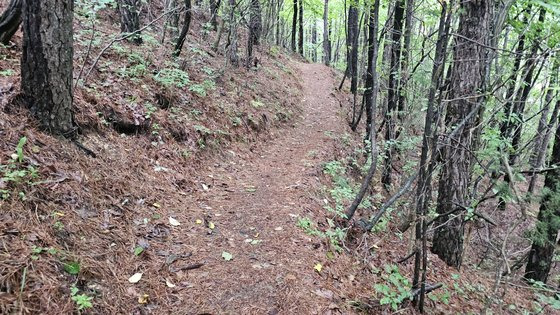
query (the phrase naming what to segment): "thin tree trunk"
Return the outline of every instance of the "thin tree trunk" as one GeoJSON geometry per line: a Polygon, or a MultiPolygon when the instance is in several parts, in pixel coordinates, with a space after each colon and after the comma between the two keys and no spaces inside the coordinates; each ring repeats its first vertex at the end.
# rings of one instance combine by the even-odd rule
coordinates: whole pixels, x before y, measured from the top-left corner
{"type": "Polygon", "coordinates": [[[331,55],[331,44],[329,36],[329,32],[330,28],[329,23],[329,13],[328,15],[329,10],[328,8],[329,0],[325,0],[324,4],[323,21],[323,49],[324,55],[323,60],[324,64],[328,66],[330,65],[331,55]]]}
{"type": "Polygon", "coordinates": [[[293,18],[292,23],[291,42],[291,47],[293,52],[296,52],[297,47],[296,46],[297,23],[298,7],[298,0],[293,0],[293,18]]]}
{"type": "Polygon", "coordinates": [[[188,33],[192,17],[192,15],[191,0],[185,0],[185,17],[183,26],[180,34],[178,39],[177,40],[174,51],[174,56],[178,57],[180,54],[185,41],[186,37],[188,33]]]}
{"type": "Polygon", "coordinates": [[[304,54],[304,47],[303,49],[304,37],[303,18],[303,1],[301,0],[299,2],[299,16],[298,14],[299,22],[299,28],[298,47],[298,51],[299,53],[303,58],[304,54]]]}
{"type": "Polygon", "coordinates": [[[438,34],[438,38],[436,44],[436,53],[433,64],[430,88],[428,94],[427,113],[426,113],[422,148],[420,162],[418,183],[416,195],[416,218],[417,218],[415,230],[415,264],[413,280],[413,290],[421,288],[419,296],[414,298],[414,302],[422,313],[424,305],[425,279],[425,272],[427,268],[427,263],[424,259],[424,255],[427,251],[424,239],[427,234],[426,221],[425,217],[427,208],[431,199],[431,194],[432,168],[427,166],[429,161],[434,159],[435,141],[433,141],[437,133],[437,125],[434,125],[435,119],[436,93],[439,89],[442,81],[448,43],[449,30],[451,22],[451,10],[453,3],[444,2],[442,5],[442,10],[439,23],[438,34]],[[422,270],[422,281],[420,281],[420,276],[422,270]]]}
{"type": "Polygon", "coordinates": [[[377,164],[377,152],[374,113],[378,110],[376,109],[378,90],[377,59],[378,55],[378,43],[377,39],[379,15],[379,6],[380,0],[375,0],[373,4],[370,8],[369,29],[368,63],[366,79],[366,90],[364,94],[366,109],[367,120],[366,133],[366,139],[371,143],[370,153],[371,159],[371,163],[365,178],[362,183],[359,191],[352,204],[348,209],[346,213],[347,220],[351,220],[367,191],[370,183],[375,173],[377,164]]]}
{"type": "Polygon", "coordinates": [[[396,138],[396,117],[398,110],[397,106],[398,102],[398,96],[399,76],[401,57],[401,48],[404,12],[404,0],[398,0],[395,5],[391,41],[391,51],[387,98],[387,111],[385,117],[386,124],[385,147],[385,164],[382,178],[382,182],[388,190],[391,185],[392,179],[391,179],[394,148],[393,142],[396,138]]]}
{"type": "Polygon", "coordinates": [[[76,127],[74,122],[72,81],[73,77],[73,2],[61,0],[24,0],[22,8],[23,20],[23,43],[21,65],[21,72],[22,76],[21,85],[26,102],[30,107],[31,112],[39,121],[42,127],[51,133],[68,137],[75,137],[76,127]]]}

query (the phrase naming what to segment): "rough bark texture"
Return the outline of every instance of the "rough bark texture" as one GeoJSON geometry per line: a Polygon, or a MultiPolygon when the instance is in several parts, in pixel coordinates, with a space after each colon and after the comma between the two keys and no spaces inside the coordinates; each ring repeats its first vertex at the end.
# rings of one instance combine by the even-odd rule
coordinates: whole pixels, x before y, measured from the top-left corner
{"type": "MultiPolygon", "coordinates": [[[[449,102],[445,121],[448,128],[452,128],[467,117],[481,99],[479,95],[484,84],[487,50],[481,43],[487,45],[489,41],[489,23],[494,1],[488,0],[461,1],[461,13],[458,32],[459,36],[455,38],[453,73],[451,78],[449,96],[452,101],[449,102]]],[[[444,214],[458,207],[468,206],[468,189],[470,181],[472,153],[478,132],[474,131],[476,127],[477,115],[472,115],[460,129],[447,140],[447,144],[442,150],[442,161],[445,161],[439,183],[437,213],[444,214]]],[[[434,233],[432,252],[436,254],[450,266],[461,267],[463,252],[464,216],[462,211],[454,215],[443,215],[436,222],[437,228],[434,233]]]]}
{"type": "Polygon", "coordinates": [[[12,0],[7,8],[4,12],[0,17],[0,43],[7,45],[13,36],[17,31],[22,21],[22,4],[23,0],[12,0]]]}
{"type": "Polygon", "coordinates": [[[237,34],[237,22],[235,16],[235,10],[236,4],[235,0],[229,0],[229,9],[228,7],[229,12],[228,16],[229,20],[229,27],[228,40],[226,48],[228,59],[231,64],[235,66],[239,66],[239,58],[237,52],[238,48],[237,39],[238,41],[237,34]]]}
{"type": "Polygon", "coordinates": [[[192,7],[191,0],[185,0],[185,14],[184,23],[180,34],[175,46],[174,53],[175,56],[179,56],[181,52],[183,46],[187,35],[189,30],[192,17],[192,7]]]}
{"type": "MultiPolygon", "coordinates": [[[[538,222],[536,226],[536,232],[533,238],[533,242],[525,272],[525,278],[545,282],[547,281],[550,269],[552,264],[557,237],[560,226],[560,217],[559,196],[560,170],[558,169],[547,172],[545,179],[545,188],[549,189],[549,193],[545,194],[539,210],[538,218],[538,222]]],[[[556,130],[553,150],[550,162],[551,166],[560,163],[560,124],[556,130]]]]}
{"type": "Polygon", "coordinates": [[[261,9],[260,4],[258,0],[251,0],[250,10],[249,33],[247,45],[247,52],[246,67],[250,68],[253,62],[253,45],[259,45],[260,36],[262,31],[262,26],[261,9]]]}
{"type": "Polygon", "coordinates": [[[329,0],[325,0],[323,16],[323,47],[324,55],[323,60],[325,65],[330,65],[331,53],[331,45],[329,37],[329,24],[328,13],[329,11],[328,6],[329,0]]]}
{"type": "Polygon", "coordinates": [[[352,1],[350,4],[348,11],[348,21],[347,44],[348,48],[347,63],[347,74],[351,80],[351,92],[352,94],[356,93],[358,84],[357,85],[358,73],[357,65],[358,63],[358,47],[359,29],[358,25],[359,13],[356,4],[352,1]]]}
{"type": "MultiPolygon", "coordinates": [[[[138,9],[140,4],[140,0],[118,0],[117,3],[120,16],[121,26],[121,33],[132,33],[137,32],[140,28],[140,22],[138,9]]],[[[131,39],[135,44],[142,44],[142,38],[137,33],[137,36],[132,36],[131,39]]]]}
{"type": "Polygon", "coordinates": [[[52,133],[69,137],[73,135],[75,131],[73,112],[72,76],[73,72],[73,2],[62,0],[45,0],[41,1],[29,0],[23,0],[23,28],[24,32],[21,67],[22,79],[21,83],[26,102],[34,115],[39,121],[42,127],[52,133]]]}

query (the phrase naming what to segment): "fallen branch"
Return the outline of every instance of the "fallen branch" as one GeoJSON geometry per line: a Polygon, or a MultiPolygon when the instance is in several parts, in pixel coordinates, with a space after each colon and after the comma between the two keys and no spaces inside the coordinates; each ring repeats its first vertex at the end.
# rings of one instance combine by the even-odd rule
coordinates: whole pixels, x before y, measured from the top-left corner
{"type": "MultiPolygon", "coordinates": [[[[437,289],[442,287],[444,285],[440,283],[439,284],[431,285],[425,285],[424,290],[424,291],[426,294],[437,289]]],[[[418,289],[414,289],[411,293],[411,297],[414,297],[420,294],[422,288],[416,288],[418,289]]]]}
{"type": "Polygon", "coordinates": [[[398,192],[391,197],[381,208],[365,227],[367,231],[371,230],[380,219],[385,212],[409,189],[412,183],[418,176],[418,171],[416,173],[409,177],[405,183],[398,192]]]}

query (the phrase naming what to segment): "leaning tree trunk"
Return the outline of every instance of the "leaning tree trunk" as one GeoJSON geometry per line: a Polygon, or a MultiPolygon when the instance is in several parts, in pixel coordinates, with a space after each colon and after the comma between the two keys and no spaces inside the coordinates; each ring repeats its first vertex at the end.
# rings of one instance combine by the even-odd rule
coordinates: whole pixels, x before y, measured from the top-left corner
{"type": "Polygon", "coordinates": [[[432,252],[436,254],[450,266],[460,268],[462,261],[463,253],[464,215],[463,207],[469,206],[468,195],[468,189],[471,180],[472,158],[472,152],[476,151],[477,136],[476,127],[477,116],[470,113],[477,110],[479,102],[484,100],[481,96],[486,71],[488,54],[486,47],[489,42],[490,29],[489,24],[494,2],[490,0],[461,1],[461,13],[458,31],[458,35],[455,39],[454,61],[450,86],[448,107],[445,121],[447,128],[452,128],[465,121],[453,135],[446,139],[447,145],[442,150],[442,161],[445,161],[440,178],[438,194],[437,213],[441,215],[435,223],[437,227],[434,233],[432,252]],[[450,216],[449,212],[458,208],[462,210],[450,216]]]}
{"type": "MultiPolygon", "coordinates": [[[[525,271],[525,278],[543,282],[547,281],[554,255],[556,240],[560,226],[560,209],[558,197],[560,193],[560,169],[554,169],[547,173],[545,179],[545,187],[548,191],[544,196],[540,208],[538,216],[538,221],[536,225],[536,232],[533,236],[533,242],[525,271]]],[[[551,166],[560,163],[560,124],[556,130],[553,150],[550,162],[551,166]]]]}
{"type": "Polygon", "coordinates": [[[330,30],[329,26],[328,13],[329,11],[328,6],[329,0],[325,0],[323,16],[323,58],[324,64],[328,66],[330,65],[331,53],[331,45],[329,37],[329,30],[330,30]]]}
{"type": "Polygon", "coordinates": [[[22,21],[22,0],[12,0],[8,7],[5,11],[0,17],[0,43],[7,45],[13,36],[17,31],[22,21]]]}
{"type": "Polygon", "coordinates": [[[26,103],[30,106],[31,111],[38,120],[43,128],[54,134],[70,137],[75,134],[75,128],[73,116],[73,96],[72,92],[73,58],[73,2],[62,0],[24,0],[22,8],[23,16],[23,43],[21,65],[22,80],[21,84],[26,103]]]}
{"type": "Polygon", "coordinates": [[[132,42],[136,44],[142,44],[142,39],[139,35],[140,24],[139,13],[138,8],[139,10],[140,0],[118,0],[117,3],[120,16],[121,28],[121,33],[138,33],[132,36],[132,42]]]}
{"type": "Polygon", "coordinates": [[[188,33],[192,17],[192,7],[191,0],[185,0],[185,17],[183,26],[175,47],[174,52],[174,56],[178,57],[180,54],[185,41],[186,37],[188,33]]]}

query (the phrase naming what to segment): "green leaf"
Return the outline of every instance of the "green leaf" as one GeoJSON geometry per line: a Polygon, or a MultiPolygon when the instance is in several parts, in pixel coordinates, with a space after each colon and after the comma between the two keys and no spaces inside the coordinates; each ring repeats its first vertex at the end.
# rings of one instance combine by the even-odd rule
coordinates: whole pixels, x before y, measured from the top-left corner
{"type": "Polygon", "coordinates": [[[225,261],[229,261],[233,259],[233,255],[230,253],[225,251],[222,253],[222,257],[225,261]]]}
{"type": "Polygon", "coordinates": [[[138,247],[135,247],[134,251],[134,255],[137,256],[139,256],[144,250],[145,249],[141,246],[136,246],[138,247]]]}
{"type": "Polygon", "coordinates": [[[68,262],[70,263],[65,263],[63,268],[65,269],[63,270],[72,275],[76,275],[79,274],[80,270],[80,264],[77,262],[68,262]]]}

